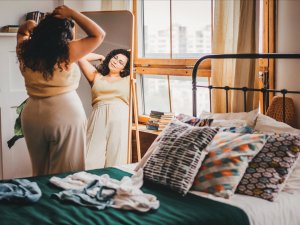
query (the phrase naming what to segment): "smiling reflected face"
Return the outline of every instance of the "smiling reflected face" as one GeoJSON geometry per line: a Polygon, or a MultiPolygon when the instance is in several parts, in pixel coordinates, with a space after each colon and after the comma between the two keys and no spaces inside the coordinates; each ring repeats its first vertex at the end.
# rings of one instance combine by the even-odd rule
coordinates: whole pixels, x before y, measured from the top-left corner
{"type": "Polygon", "coordinates": [[[111,60],[109,62],[108,66],[111,73],[120,73],[125,67],[127,63],[128,59],[125,55],[121,54],[118,54],[111,58],[111,60]]]}

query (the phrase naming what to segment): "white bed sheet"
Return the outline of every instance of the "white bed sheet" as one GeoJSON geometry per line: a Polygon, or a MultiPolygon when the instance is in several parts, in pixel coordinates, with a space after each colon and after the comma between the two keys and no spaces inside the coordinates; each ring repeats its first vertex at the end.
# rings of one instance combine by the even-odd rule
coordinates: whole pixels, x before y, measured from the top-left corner
{"type": "Polygon", "coordinates": [[[191,191],[190,193],[200,196],[209,198],[214,200],[223,202],[243,209],[248,216],[251,225],[300,225],[300,191],[293,194],[285,192],[281,192],[276,202],[271,202],[259,198],[236,194],[229,199],[225,199],[217,197],[201,192],[191,191]]]}
{"type": "MultiPolygon", "coordinates": [[[[271,202],[258,198],[242,195],[236,194],[229,199],[220,198],[206,193],[194,191],[190,191],[190,193],[222,202],[241,208],[248,216],[251,225],[300,225],[300,191],[292,194],[287,192],[281,192],[276,202],[271,202]]],[[[117,168],[133,174],[137,163],[122,166],[118,166],[117,168]]]]}

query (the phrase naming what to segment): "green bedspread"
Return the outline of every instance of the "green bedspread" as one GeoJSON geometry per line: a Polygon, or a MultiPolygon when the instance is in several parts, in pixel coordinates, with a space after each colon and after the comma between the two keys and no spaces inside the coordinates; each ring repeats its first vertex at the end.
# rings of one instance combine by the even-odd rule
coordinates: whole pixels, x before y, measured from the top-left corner
{"type": "MultiPolygon", "coordinates": [[[[80,225],[109,224],[119,224],[123,225],[130,224],[153,225],[157,224],[168,225],[239,225],[248,225],[249,221],[246,213],[239,208],[215,201],[190,194],[183,197],[176,193],[158,185],[149,183],[145,183],[142,189],[145,193],[150,193],[155,195],[161,203],[159,209],[145,213],[108,208],[104,210],[98,210],[84,207],[70,203],[63,203],[49,196],[53,193],[57,193],[61,190],[50,183],[48,179],[52,176],[31,177],[29,180],[37,182],[43,193],[42,197],[37,203],[22,205],[5,202],[0,202],[0,225],[28,224],[32,225],[53,224],[76,224],[80,225]]],[[[88,172],[100,175],[105,173],[109,174],[112,178],[120,179],[129,173],[113,168],[107,168],[105,169],[93,170],[88,172]]],[[[60,174],[59,177],[64,177],[69,174],[60,174]]]]}

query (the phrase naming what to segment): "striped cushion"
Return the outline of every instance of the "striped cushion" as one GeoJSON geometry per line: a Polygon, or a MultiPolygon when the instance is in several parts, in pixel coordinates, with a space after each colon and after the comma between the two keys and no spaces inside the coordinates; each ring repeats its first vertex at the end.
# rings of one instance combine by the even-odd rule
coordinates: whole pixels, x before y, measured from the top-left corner
{"type": "Polygon", "coordinates": [[[165,129],[160,138],[155,150],[153,152],[146,164],[144,168],[144,177],[150,181],[164,185],[184,195],[188,192],[199,169],[202,161],[204,159],[205,153],[203,150],[211,141],[218,131],[216,128],[203,127],[194,127],[176,120],[173,120],[165,129]]]}
{"type": "Polygon", "coordinates": [[[248,165],[248,161],[252,159],[261,149],[264,145],[268,136],[264,134],[246,134],[225,132],[221,132],[216,135],[211,143],[207,148],[208,153],[195,179],[192,189],[213,194],[220,197],[229,198],[234,192],[248,165]]]}

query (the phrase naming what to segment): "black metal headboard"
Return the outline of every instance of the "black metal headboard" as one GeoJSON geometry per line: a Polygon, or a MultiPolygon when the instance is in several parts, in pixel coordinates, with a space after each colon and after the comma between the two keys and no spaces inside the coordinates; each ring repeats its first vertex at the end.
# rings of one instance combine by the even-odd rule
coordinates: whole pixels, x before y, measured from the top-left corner
{"type": "Polygon", "coordinates": [[[264,101],[266,100],[270,92],[275,93],[281,93],[283,96],[283,120],[285,123],[285,95],[289,93],[300,94],[300,91],[290,91],[286,89],[277,90],[275,89],[269,89],[266,87],[259,89],[244,87],[232,87],[226,86],[222,87],[218,87],[210,85],[209,86],[197,85],[197,71],[199,66],[204,60],[209,59],[261,59],[265,58],[270,59],[300,59],[300,54],[288,54],[270,53],[266,54],[250,53],[245,53],[241,54],[217,54],[207,55],[202,57],[195,63],[192,74],[192,81],[193,103],[193,116],[197,116],[197,87],[208,88],[209,90],[210,110],[211,112],[211,95],[212,89],[220,89],[225,90],[226,98],[226,112],[228,112],[228,91],[233,90],[243,91],[244,97],[244,111],[246,111],[246,106],[247,104],[246,99],[246,95],[248,91],[262,92],[264,101]]]}

